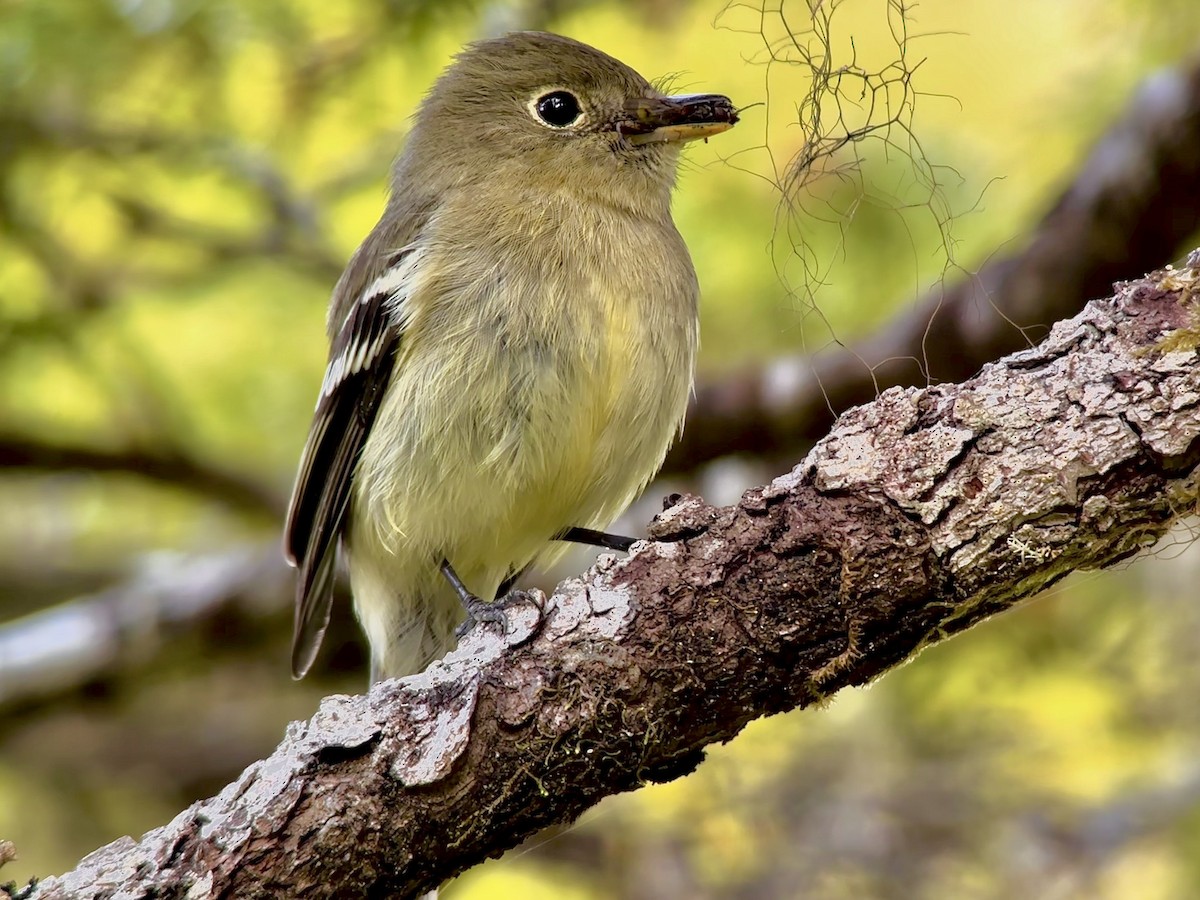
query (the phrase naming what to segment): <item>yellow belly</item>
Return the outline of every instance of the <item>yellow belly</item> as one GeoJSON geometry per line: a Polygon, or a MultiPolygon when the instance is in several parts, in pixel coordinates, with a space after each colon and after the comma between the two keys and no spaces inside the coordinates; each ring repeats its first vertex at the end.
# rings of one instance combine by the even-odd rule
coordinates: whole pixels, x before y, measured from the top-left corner
{"type": "Polygon", "coordinates": [[[443,233],[435,221],[419,287],[404,302],[406,319],[394,374],[355,471],[348,548],[355,605],[370,642],[377,675],[404,675],[447,649],[462,608],[437,569],[447,558],[470,590],[487,600],[510,574],[536,561],[544,563],[564,548],[552,538],[570,526],[605,528],[656,472],[685,412],[697,339],[695,277],[680,236],[662,216],[609,215],[594,203],[537,191],[519,203],[485,204],[464,193],[456,229],[443,233]],[[498,209],[506,218],[503,228],[481,216],[498,209]],[[563,203],[551,216],[545,205],[563,203]]]}
{"type": "Polygon", "coordinates": [[[448,649],[453,627],[463,616],[458,600],[437,571],[445,557],[473,593],[490,600],[507,576],[535,563],[545,565],[566,548],[552,538],[570,526],[606,528],[654,475],[682,419],[690,386],[694,335],[662,335],[624,309],[600,305],[601,316],[582,332],[556,335],[553,350],[515,348],[482,331],[475,337],[421,345],[418,332],[397,360],[397,372],[369,438],[355,480],[355,529],[349,536],[351,574],[358,613],[373,648],[391,647],[376,666],[386,675],[402,674],[448,649]]]}

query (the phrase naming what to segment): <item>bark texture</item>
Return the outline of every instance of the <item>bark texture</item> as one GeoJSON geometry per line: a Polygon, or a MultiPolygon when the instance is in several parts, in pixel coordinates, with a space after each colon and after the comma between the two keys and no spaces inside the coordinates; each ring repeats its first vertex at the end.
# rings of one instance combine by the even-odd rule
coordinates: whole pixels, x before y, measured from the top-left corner
{"type": "Polygon", "coordinates": [[[563,582],[539,615],[532,604],[512,609],[510,634],[476,629],[452,655],[420,675],[379,685],[367,696],[329,696],[311,721],[292,724],[274,755],[250,767],[218,796],[196,804],[139,841],[125,838],[93,853],[69,874],[44,880],[32,895],[39,898],[411,897],[552,823],[568,821],[606,795],[686,774],[701,761],[706,744],[729,739],[757,716],[810,704],[844,687],[863,684],[928,646],[1036,593],[1073,570],[1107,565],[1150,546],[1176,519],[1195,510],[1200,476],[1200,271],[1189,267],[1120,286],[1116,295],[1055,326],[1043,344],[992,364],[961,385],[888,390],[873,403],[850,411],[792,472],[720,509],[693,497],[675,497],[629,557],[605,557],[583,577],[563,582]]]}

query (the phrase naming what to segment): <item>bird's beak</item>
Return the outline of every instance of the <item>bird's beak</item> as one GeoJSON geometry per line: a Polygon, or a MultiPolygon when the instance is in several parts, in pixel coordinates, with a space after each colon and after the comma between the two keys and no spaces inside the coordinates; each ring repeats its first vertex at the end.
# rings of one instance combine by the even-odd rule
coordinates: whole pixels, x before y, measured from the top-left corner
{"type": "Polygon", "coordinates": [[[626,102],[625,116],[616,128],[629,144],[640,145],[658,142],[683,142],[713,136],[731,128],[738,122],[738,116],[732,103],[727,97],[715,94],[693,94],[654,98],[639,98],[626,102]]]}

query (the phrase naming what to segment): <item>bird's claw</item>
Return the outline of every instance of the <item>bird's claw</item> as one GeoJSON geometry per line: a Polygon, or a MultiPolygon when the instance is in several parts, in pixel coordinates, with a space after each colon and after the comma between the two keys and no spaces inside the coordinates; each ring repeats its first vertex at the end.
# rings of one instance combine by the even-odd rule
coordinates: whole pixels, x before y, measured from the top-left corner
{"type": "Polygon", "coordinates": [[[493,602],[485,601],[477,597],[472,597],[468,600],[464,600],[463,605],[467,613],[467,617],[457,628],[455,632],[456,636],[461,639],[477,624],[499,623],[501,627],[501,634],[509,634],[509,621],[504,608],[505,602],[512,594],[493,602]]]}
{"type": "Polygon", "coordinates": [[[492,602],[485,601],[477,597],[472,597],[470,602],[464,602],[468,617],[458,626],[455,633],[457,638],[461,639],[477,624],[500,623],[501,633],[507,636],[511,631],[507,610],[516,604],[527,603],[534,605],[538,612],[538,620],[535,626],[535,631],[540,627],[544,611],[541,604],[536,601],[531,593],[523,590],[513,590],[492,602]]]}

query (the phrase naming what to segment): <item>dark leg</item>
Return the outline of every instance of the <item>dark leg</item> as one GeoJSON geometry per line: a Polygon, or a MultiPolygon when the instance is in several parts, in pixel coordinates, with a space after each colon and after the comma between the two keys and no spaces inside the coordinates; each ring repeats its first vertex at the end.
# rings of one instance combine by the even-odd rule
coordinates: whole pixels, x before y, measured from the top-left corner
{"type": "MultiPolygon", "coordinates": [[[[443,559],[439,569],[455,591],[467,613],[467,618],[456,630],[456,636],[461,638],[477,623],[499,622],[505,635],[509,630],[508,618],[505,611],[511,603],[531,601],[530,596],[525,592],[512,590],[512,585],[524,573],[524,569],[513,573],[502,583],[493,602],[485,601],[470,592],[460,579],[448,560],[443,559]]],[[[536,604],[539,611],[539,621],[538,626],[540,629],[541,606],[536,604]]]]}
{"type": "Polygon", "coordinates": [[[566,541],[585,544],[623,552],[628,550],[638,539],[580,527],[570,527],[556,537],[557,540],[566,541]]]}
{"type": "Polygon", "coordinates": [[[443,559],[440,570],[458,596],[467,614],[467,618],[456,630],[457,637],[462,637],[477,623],[499,622],[504,633],[508,632],[508,620],[501,605],[487,602],[473,594],[468,590],[452,567],[448,560],[443,559]]]}

